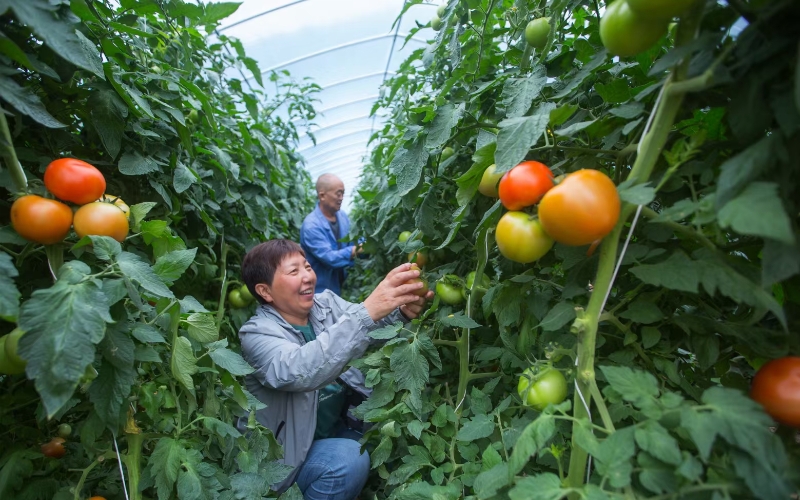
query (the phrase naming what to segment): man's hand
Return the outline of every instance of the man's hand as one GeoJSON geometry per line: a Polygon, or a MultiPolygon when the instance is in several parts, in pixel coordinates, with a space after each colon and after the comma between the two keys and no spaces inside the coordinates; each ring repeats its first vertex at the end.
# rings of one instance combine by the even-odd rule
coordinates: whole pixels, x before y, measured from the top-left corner
{"type": "Polygon", "coordinates": [[[355,245],[352,247],[351,256],[351,260],[354,259],[359,254],[363,252],[363,245],[355,245]]]}
{"type": "Polygon", "coordinates": [[[423,282],[406,283],[420,276],[420,270],[411,270],[411,264],[405,263],[390,271],[387,275],[363,303],[373,321],[379,321],[400,306],[402,312],[410,319],[416,318],[424,307],[426,299],[433,299],[433,292],[429,291],[424,298],[413,293],[423,287],[423,282]]]}

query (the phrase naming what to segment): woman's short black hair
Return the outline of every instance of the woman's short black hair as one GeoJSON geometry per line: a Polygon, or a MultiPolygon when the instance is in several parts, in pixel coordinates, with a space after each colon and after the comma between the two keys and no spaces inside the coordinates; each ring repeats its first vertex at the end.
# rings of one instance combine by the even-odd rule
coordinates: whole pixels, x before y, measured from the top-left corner
{"type": "Polygon", "coordinates": [[[255,290],[256,284],[263,283],[271,286],[277,269],[286,257],[296,254],[300,254],[305,258],[305,252],[299,244],[290,240],[282,239],[275,239],[258,244],[246,254],[242,264],[242,278],[251,294],[262,304],[266,303],[262,297],[255,290]]]}

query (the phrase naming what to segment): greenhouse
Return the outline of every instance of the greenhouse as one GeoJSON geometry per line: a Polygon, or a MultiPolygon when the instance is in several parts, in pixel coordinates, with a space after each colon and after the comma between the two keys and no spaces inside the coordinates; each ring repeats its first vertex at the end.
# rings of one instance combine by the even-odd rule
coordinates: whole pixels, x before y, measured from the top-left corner
{"type": "Polygon", "coordinates": [[[800,3],[792,0],[139,0],[6,0],[0,3],[0,184],[4,189],[0,238],[0,500],[470,499],[474,500],[795,499],[800,496],[800,166],[795,155],[800,139],[800,3]]]}

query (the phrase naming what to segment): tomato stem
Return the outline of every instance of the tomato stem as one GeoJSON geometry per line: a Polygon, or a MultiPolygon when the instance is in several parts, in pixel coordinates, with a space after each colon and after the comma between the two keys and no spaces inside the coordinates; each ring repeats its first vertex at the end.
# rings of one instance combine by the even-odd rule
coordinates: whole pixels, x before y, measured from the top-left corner
{"type": "Polygon", "coordinates": [[[227,297],[227,277],[226,262],[228,250],[228,244],[223,240],[221,246],[220,266],[221,282],[220,295],[216,318],[216,324],[218,335],[220,331],[222,322],[224,318],[226,297],[227,297]]]}
{"type": "Polygon", "coordinates": [[[0,148],[2,148],[2,154],[17,192],[25,192],[27,189],[27,179],[17,157],[10,132],[4,109],[0,107],[0,143],[0,148]]]}

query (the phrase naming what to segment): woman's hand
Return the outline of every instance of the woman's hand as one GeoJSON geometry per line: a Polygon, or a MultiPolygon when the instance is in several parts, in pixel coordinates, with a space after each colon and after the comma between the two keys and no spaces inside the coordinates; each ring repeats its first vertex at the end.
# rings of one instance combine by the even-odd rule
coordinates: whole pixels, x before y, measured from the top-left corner
{"type": "Polygon", "coordinates": [[[422,282],[407,283],[408,281],[419,277],[420,271],[416,269],[411,270],[411,263],[405,263],[390,271],[387,275],[365,301],[364,305],[373,321],[378,321],[399,307],[406,316],[411,319],[416,318],[422,310],[426,300],[433,297],[433,292],[429,291],[425,297],[419,297],[414,292],[424,287],[422,282]]]}

